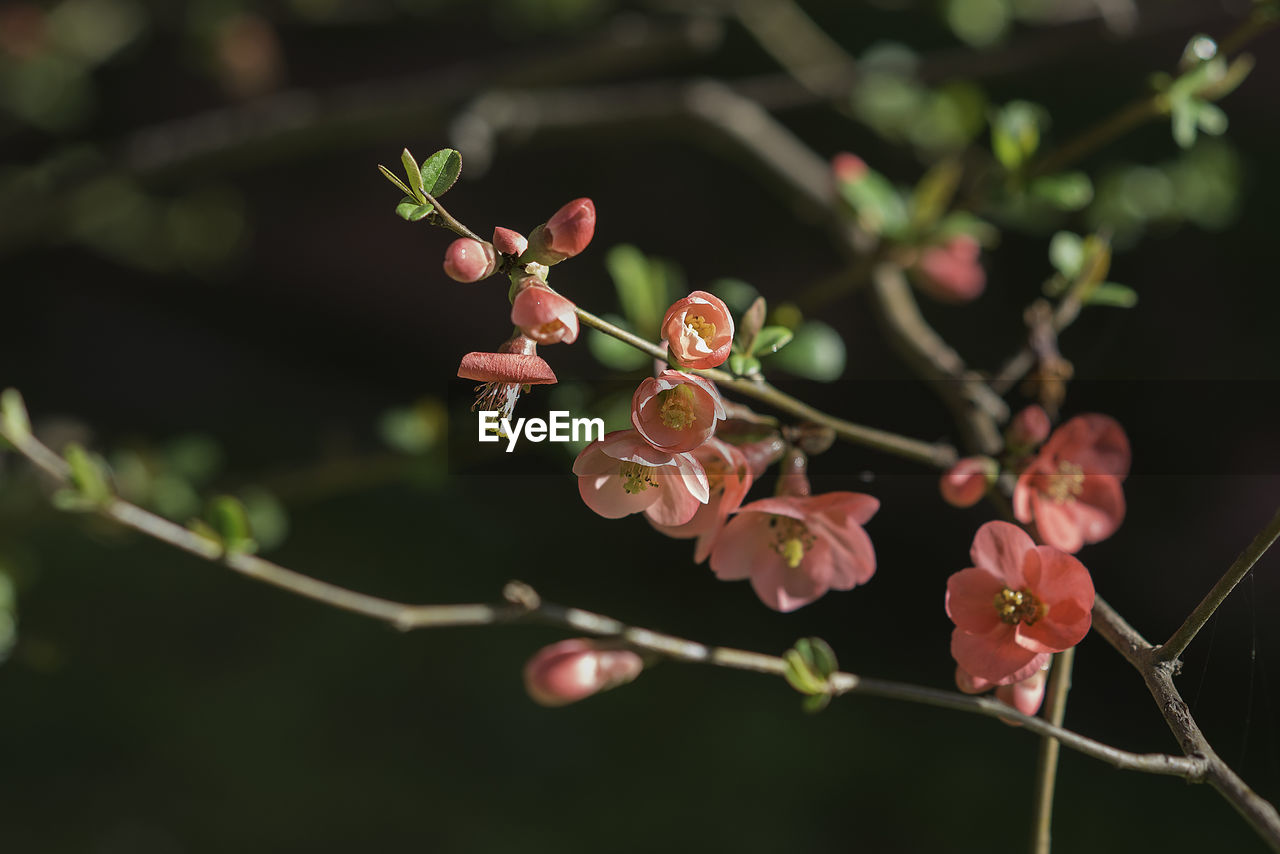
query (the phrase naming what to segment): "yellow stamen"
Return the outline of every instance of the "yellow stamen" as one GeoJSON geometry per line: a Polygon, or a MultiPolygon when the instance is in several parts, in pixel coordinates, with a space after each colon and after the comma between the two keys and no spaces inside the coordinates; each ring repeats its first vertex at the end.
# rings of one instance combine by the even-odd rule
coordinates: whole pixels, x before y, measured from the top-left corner
{"type": "Polygon", "coordinates": [[[994,605],[1002,622],[1013,625],[1023,623],[1029,626],[1034,624],[1043,614],[1043,608],[1033,595],[1026,590],[1014,591],[1006,586],[994,596],[994,605]]]}
{"type": "Polygon", "coordinates": [[[774,541],[769,545],[793,569],[799,567],[806,553],[815,544],[816,539],[801,521],[787,517],[771,516],[769,523],[774,532],[774,541]]]}
{"type": "Polygon", "coordinates": [[[685,324],[702,338],[704,342],[709,344],[716,332],[716,326],[711,322],[699,315],[690,316],[686,315],[685,324]]]}
{"type": "Polygon", "coordinates": [[[1059,475],[1049,475],[1049,483],[1044,493],[1056,503],[1061,504],[1073,499],[1082,493],[1084,484],[1084,476],[1082,466],[1064,460],[1059,463],[1059,475]]]}
{"type": "Polygon", "coordinates": [[[662,421],[665,426],[678,430],[687,430],[697,421],[693,403],[694,399],[694,391],[687,385],[682,384],[658,394],[661,401],[659,413],[662,421]]]}
{"type": "Polygon", "coordinates": [[[637,494],[651,487],[657,488],[658,484],[654,477],[654,468],[637,463],[627,462],[620,466],[619,472],[624,481],[622,489],[629,494],[637,494]]]}

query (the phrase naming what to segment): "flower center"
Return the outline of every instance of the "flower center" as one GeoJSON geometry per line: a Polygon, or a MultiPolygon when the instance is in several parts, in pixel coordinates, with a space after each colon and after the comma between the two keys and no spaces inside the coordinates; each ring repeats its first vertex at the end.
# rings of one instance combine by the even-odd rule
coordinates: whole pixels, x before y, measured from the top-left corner
{"type": "Polygon", "coordinates": [[[632,462],[624,462],[620,467],[619,472],[623,480],[623,490],[632,495],[642,492],[651,487],[659,487],[654,477],[654,467],[632,462]]]}
{"type": "Polygon", "coordinates": [[[698,314],[693,316],[686,316],[685,320],[685,324],[697,334],[705,342],[709,344],[716,332],[716,325],[698,314]]]}
{"type": "Polygon", "coordinates": [[[661,401],[659,413],[663,424],[667,427],[682,431],[691,428],[697,419],[694,407],[694,391],[687,385],[682,384],[658,394],[661,401]]]}
{"type": "Polygon", "coordinates": [[[563,328],[563,324],[559,319],[555,319],[536,328],[540,335],[551,335],[556,333],[563,328]]]}
{"type": "Polygon", "coordinates": [[[815,544],[816,539],[801,521],[786,516],[770,516],[769,524],[773,532],[773,541],[769,546],[780,555],[790,568],[795,569],[800,565],[806,553],[815,544]]]}
{"type": "Polygon", "coordinates": [[[1029,626],[1034,624],[1043,614],[1043,610],[1038,600],[1027,590],[1014,591],[1005,586],[994,596],[994,606],[1002,622],[1013,625],[1024,623],[1029,626]]]}
{"type": "Polygon", "coordinates": [[[1084,484],[1084,476],[1082,466],[1063,459],[1059,464],[1058,468],[1059,474],[1050,476],[1048,485],[1044,492],[1056,503],[1061,504],[1073,499],[1082,493],[1084,484]]]}

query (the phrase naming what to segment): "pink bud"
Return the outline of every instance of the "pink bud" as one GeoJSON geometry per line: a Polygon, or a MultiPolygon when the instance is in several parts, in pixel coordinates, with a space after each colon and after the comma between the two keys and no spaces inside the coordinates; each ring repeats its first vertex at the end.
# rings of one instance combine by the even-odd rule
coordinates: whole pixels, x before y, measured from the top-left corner
{"type": "Polygon", "coordinates": [[[996,699],[1016,709],[1025,715],[1034,716],[1039,710],[1043,701],[1046,688],[1047,670],[1042,669],[1037,671],[1027,678],[1014,684],[997,686],[995,693],[996,699]]]}
{"type": "Polygon", "coordinates": [[[588,198],[579,198],[561,207],[545,225],[546,245],[548,249],[565,257],[574,257],[585,249],[592,240],[596,222],[596,212],[592,200],[588,198]]]}
{"type": "Polygon", "coordinates": [[[459,238],[449,245],[446,251],[443,266],[447,275],[456,281],[467,283],[478,281],[491,275],[496,269],[496,256],[493,245],[468,238],[459,238]]]}
{"type": "Polygon", "coordinates": [[[947,243],[926,249],[922,254],[915,268],[917,282],[923,290],[940,301],[957,303],[969,301],[979,296],[985,288],[985,272],[978,260],[981,247],[972,236],[960,234],[950,239],[947,243]]]}
{"type": "Polygon", "coordinates": [[[869,171],[865,161],[850,152],[842,152],[835,155],[831,162],[832,172],[837,181],[844,183],[853,183],[861,179],[869,171]]]}
{"type": "Polygon", "coordinates": [[[534,276],[527,276],[518,283],[519,289],[512,305],[511,320],[527,336],[540,344],[549,344],[558,342],[573,343],[579,334],[579,324],[574,303],[549,288],[534,276]]]}
{"type": "Polygon", "coordinates": [[[1051,424],[1048,414],[1041,406],[1032,404],[1015,415],[1010,424],[1006,436],[1007,444],[1017,449],[1029,449],[1040,445],[1050,434],[1051,424]]]}
{"type": "Polygon", "coordinates": [[[541,705],[554,707],[568,704],[634,680],[643,671],[644,663],[638,654],[629,650],[599,648],[596,641],[583,638],[562,641],[542,649],[524,666],[524,678],[526,689],[532,699],[541,705]]]}
{"type": "Polygon", "coordinates": [[[524,253],[528,246],[528,239],[514,230],[501,227],[496,227],[493,234],[493,245],[500,254],[518,256],[524,253]]]}
{"type": "Polygon", "coordinates": [[[942,475],[939,484],[940,491],[944,500],[951,505],[962,508],[969,507],[980,501],[985,494],[989,485],[999,470],[994,460],[987,457],[968,457],[960,460],[942,475]]]}
{"type": "Polygon", "coordinates": [[[667,311],[661,327],[662,335],[667,341],[671,356],[680,366],[695,369],[716,368],[728,359],[734,336],[734,323],[726,304],[712,293],[695,291],[675,302],[667,311]]]}

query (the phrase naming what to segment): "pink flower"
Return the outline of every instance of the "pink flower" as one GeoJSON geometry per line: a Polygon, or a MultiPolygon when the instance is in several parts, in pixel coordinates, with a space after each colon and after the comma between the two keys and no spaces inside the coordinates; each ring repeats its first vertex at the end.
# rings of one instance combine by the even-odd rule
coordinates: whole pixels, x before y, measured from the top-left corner
{"type": "Polygon", "coordinates": [[[915,268],[917,282],[923,290],[941,301],[957,303],[971,301],[984,291],[986,279],[984,270],[979,262],[980,246],[975,238],[962,234],[953,237],[945,244],[930,247],[923,252],[915,268]]]}
{"type": "Polygon", "coordinates": [[[1083,545],[1105,539],[1117,530],[1124,518],[1126,506],[1121,484],[1128,473],[1131,456],[1128,440],[1121,426],[1106,415],[1088,414],[1072,418],[1056,430],[1019,476],[1014,493],[1013,502],[1015,517],[1025,524],[1033,522],[1043,542],[1071,553],[1077,552],[1083,545]]]}
{"type": "Polygon", "coordinates": [[[556,376],[548,364],[536,354],[536,342],[518,333],[503,344],[496,353],[474,352],[466,354],[461,361],[457,374],[461,378],[477,380],[483,383],[474,390],[479,394],[471,410],[498,411],[500,418],[510,418],[523,387],[538,384],[553,384],[557,382],[556,376]]]}
{"type": "Polygon", "coordinates": [[[665,370],[655,378],[644,379],[633,395],[631,420],[637,431],[656,448],[673,453],[692,451],[701,445],[714,434],[717,422],[726,419],[726,414],[718,390],[710,380],[673,370],[665,370]]]}
{"type": "Polygon", "coordinates": [[[631,650],[602,648],[599,642],[583,638],[562,641],[544,648],[528,661],[524,669],[524,679],[527,692],[534,701],[544,706],[562,706],[632,681],[642,672],[644,663],[640,655],[631,650]]]}
{"type": "Polygon", "coordinates": [[[513,230],[502,227],[495,227],[492,240],[495,249],[501,254],[518,256],[528,248],[528,240],[521,234],[513,230]]]}
{"type": "Polygon", "coordinates": [[[848,152],[840,152],[833,157],[831,161],[832,173],[837,181],[843,183],[851,183],[856,182],[866,175],[868,168],[866,163],[860,157],[848,152]]]}
{"type": "Polygon", "coordinates": [[[1035,669],[1029,676],[1018,681],[1006,681],[1006,684],[999,684],[975,677],[958,667],[955,676],[957,685],[962,692],[973,694],[982,693],[994,687],[996,699],[1016,709],[1023,714],[1033,716],[1038,712],[1044,698],[1047,675],[1053,657],[1048,654],[1041,654],[1034,659],[1035,669]]]}
{"type": "Polygon", "coordinates": [[[1006,434],[1006,442],[1013,450],[1027,450],[1038,446],[1049,436],[1051,429],[1051,421],[1044,408],[1033,403],[1016,414],[1011,421],[1006,434]]]}
{"type": "Polygon", "coordinates": [[[526,336],[543,345],[559,342],[573,343],[579,335],[579,324],[574,303],[544,285],[536,277],[527,276],[518,283],[518,291],[512,305],[511,320],[526,336]]]}
{"type": "Polygon", "coordinates": [[[731,314],[723,301],[708,292],[695,291],[676,302],[666,312],[661,328],[673,358],[679,365],[693,369],[705,369],[717,367],[727,361],[734,335],[734,326],[731,314]]]}
{"type": "Polygon", "coordinates": [[[674,526],[662,525],[650,520],[656,529],[668,536],[681,539],[696,538],[694,559],[696,564],[704,561],[711,552],[729,516],[737,511],[750,488],[753,478],[747,456],[738,447],[712,437],[691,453],[703,467],[708,478],[709,490],[708,503],[698,507],[692,519],[682,525],[674,526]]]}
{"type": "Polygon", "coordinates": [[[654,448],[635,430],[613,431],[587,446],[575,460],[573,471],[579,478],[580,495],[591,510],[607,518],[619,518],[637,512],[644,512],[650,521],[661,525],[678,526],[690,521],[700,506],[709,500],[709,483],[702,465],[689,453],[671,453],[654,448]]]}
{"type": "Polygon", "coordinates": [[[818,495],[787,495],[759,500],[743,506],[721,531],[711,554],[710,566],[720,580],[748,579],[764,605],[781,612],[790,612],[823,596],[829,589],[848,590],[869,580],[876,570],[873,546],[862,526],[876,513],[880,502],[871,496],[849,492],[835,492],[818,495]]]}
{"type": "Polygon", "coordinates": [[[588,198],[578,198],[562,206],[548,222],[535,228],[530,234],[528,240],[528,250],[519,258],[523,262],[535,262],[547,265],[553,265],[581,253],[589,244],[593,238],[596,221],[596,212],[592,200],[588,198]]]}
{"type": "Polygon", "coordinates": [[[998,466],[990,457],[968,457],[960,460],[941,476],[939,486],[942,497],[949,504],[956,507],[964,508],[972,506],[981,500],[998,471],[998,466]]]}
{"type": "Polygon", "coordinates": [[[451,243],[447,249],[443,264],[444,270],[448,276],[456,281],[467,283],[478,281],[491,275],[496,269],[496,256],[493,245],[468,238],[459,238],[451,243]]]}
{"type": "Polygon", "coordinates": [[[962,570],[949,577],[945,609],[955,624],[950,649],[960,668],[977,679],[997,684],[1012,684],[1031,676],[1042,661],[1037,656],[1059,652],[1077,644],[1090,629],[1094,590],[1089,571],[1075,558],[1051,546],[1037,546],[1028,534],[1013,524],[992,520],[978,529],[970,554],[976,567],[962,570]]]}

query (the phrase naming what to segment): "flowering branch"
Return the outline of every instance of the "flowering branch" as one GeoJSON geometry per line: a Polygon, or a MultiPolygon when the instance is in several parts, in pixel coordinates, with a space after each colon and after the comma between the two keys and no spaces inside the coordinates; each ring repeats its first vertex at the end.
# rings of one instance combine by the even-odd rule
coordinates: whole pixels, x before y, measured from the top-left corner
{"type": "MultiPolygon", "coordinates": [[[[724,387],[816,424],[830,428],[843,440],[944,469],[954,464],[958,456],[955,448],[945,443],[931,443],[843,420],[827,414],[781,391],[762,379],[741,378],[719,369],[688,370],[705,377],[724,387]]],[[[666,361],[670,358],[665,349],[578,307],[575,312],[581,321],[659,360],[666,361]]]]}
{"type": "Polygon", "coordinates": [[[1280,536],[1280,509],[1272,519],[1236,559],[1226,572],[1168,641],[1154,651],[1154,660],[1161,662],[1174,662],[1185,650],[1199,631],[1212,616],[1234,588],[1252,569],[1261,557],[1280,536]]]}
{"type": "MultiPolygon", "coordinates": [[[[481,626],[515,622],[536,622],[562,626],[593,635],[615,638],[631,647],[676,660],[781,676],[787,672],[787,661],[780,657],[732,648],[713,646],[625,624],[611,617],[543,601],[533,589],[520,582],[509,583],[503,592],[505,602],[494,604],[411,605],[364,594],[307,576],[250,554],[228,551],[221,543],[114,496],[104,496],[92,508],[98,515],[206,560],[218,562],[243,575],[313,601],[390,624],[400,630],[461,626],[481,626]]],[[[1029,717],[995,700],[836,671],[827,681],[833,695],[856,694],[923,704],[1017,723],[1028,732],[1052,737],[1075,750],[1124,770],[1179,777],[1198,783],[1205,775],[1204,761],[1198,757],[1132,753],[1101,743],[1038,717],[1029,717]]],[[[0,424],[0,436],[39,469],[64,486],[75,486],[72,466],[19,425],[8,420],[0,424]]]]}

